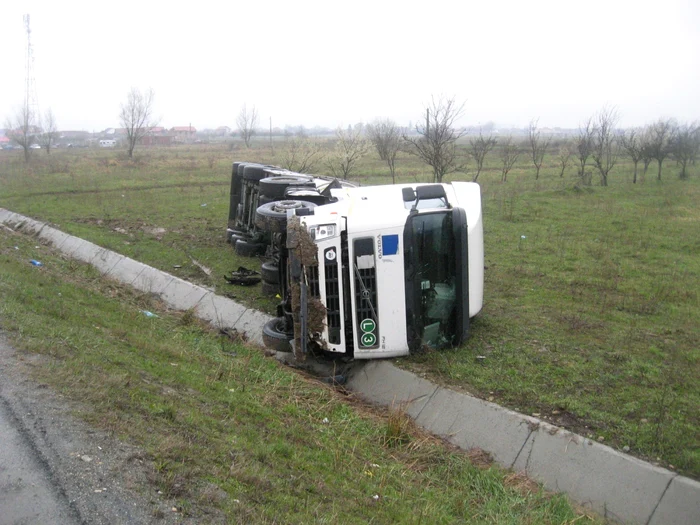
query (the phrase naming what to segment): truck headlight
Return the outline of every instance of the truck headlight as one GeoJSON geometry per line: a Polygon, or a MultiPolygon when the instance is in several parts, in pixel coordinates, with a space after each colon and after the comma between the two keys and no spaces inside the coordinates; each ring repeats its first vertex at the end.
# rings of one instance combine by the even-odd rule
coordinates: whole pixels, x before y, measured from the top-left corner
{"type": "Polygon", "coordinates": [[[311,234],[314,240],[318,241],[336,236],[336,224],[324,224],[322,225],[318,225],[311,229],[311,234]]]}

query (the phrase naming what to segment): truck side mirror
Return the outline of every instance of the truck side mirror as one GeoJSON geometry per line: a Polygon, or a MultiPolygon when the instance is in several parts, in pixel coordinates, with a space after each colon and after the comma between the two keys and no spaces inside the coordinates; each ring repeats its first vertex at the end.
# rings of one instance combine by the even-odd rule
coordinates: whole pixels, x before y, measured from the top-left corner
{"type": "Polygon", "coordinates": [[[403,201],[406,202],[414,202],[416,199],[416,195],[412,187],[405,187],[402,189],[403,201]]]}

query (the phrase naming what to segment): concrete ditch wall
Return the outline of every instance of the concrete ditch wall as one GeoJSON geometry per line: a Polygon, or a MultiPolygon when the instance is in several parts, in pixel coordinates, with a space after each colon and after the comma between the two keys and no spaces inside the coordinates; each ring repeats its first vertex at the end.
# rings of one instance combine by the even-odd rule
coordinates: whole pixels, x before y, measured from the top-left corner
{"type": "MultiPolygon", "coordinates": [[[[464,449],[477,447],[488,451],[499,464],[526,473],[552,490],[567,493],[572,499],[614,521],[648,525],[679,524],[695,525],[700,523],[700,483],[615,450],[537,419],[508,410],[494,404],[443,388],[395,366],[390,361],[371,361],[354,366],[347,387],[368,401],[386,406],[401,406],[419,425],[464,449]]],[[[261,330],[269,316],[220,296],[208,290],[81,239],[66,234],[45,224],[0,208],[0,224],[39,238],[71,257],[93,265],[104,275],[130,285],[139,290],[159,295],[169,307],[181,310],[194,309],[196,315],[220,328],[232,328],[246,335],[249,341],[262,345],[261,330]]]]}

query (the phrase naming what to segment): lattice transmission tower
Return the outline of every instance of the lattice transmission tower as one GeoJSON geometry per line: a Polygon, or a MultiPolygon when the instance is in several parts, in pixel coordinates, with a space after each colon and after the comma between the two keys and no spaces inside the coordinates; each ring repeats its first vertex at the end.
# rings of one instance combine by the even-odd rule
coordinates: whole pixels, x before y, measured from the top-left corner
{"type": "Polygon", "coordinates": [[[25,88],[25,108],[28,115],[30,115],[35,124],[38,124],[40,117],[39,107],[34,70],[34,56],[31,38],[30,15],[26,14],[23,19],[27,36],[26,65],[25,88]]]}

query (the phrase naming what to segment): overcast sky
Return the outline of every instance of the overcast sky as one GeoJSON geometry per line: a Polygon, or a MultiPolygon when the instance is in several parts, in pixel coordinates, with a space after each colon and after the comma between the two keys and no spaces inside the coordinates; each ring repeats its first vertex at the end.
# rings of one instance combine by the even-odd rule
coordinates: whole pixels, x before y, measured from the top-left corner
{"type": "Polygon", "coordinates": [[[2,2],[0,9],[0,127],[23,101],[25,89],[26,35],[22,14],[30,13],[37,99],[42,111],[51,107],[61,129],[99,130],[119,126],[118,111],[131,86],[154,90],[157,113],[163,126],[233,127],[242,104],[255,105],[265,127],[270,117],[274,126],[297,125],[335,127],[389,116],[403,126],[420,118],[432,95],[454,96],[466,105],[462,124],[494,122],[500,127],[526,125],[531,118],[540,117],[540,126],[574,127],[605,105],[617,106],[623,127],[642,125],[662,116],[685,121],[700,119],[700,2],[696,0],[614,0],[416,1],[248,0],[169,2],[118,0],[2,2]]]}

